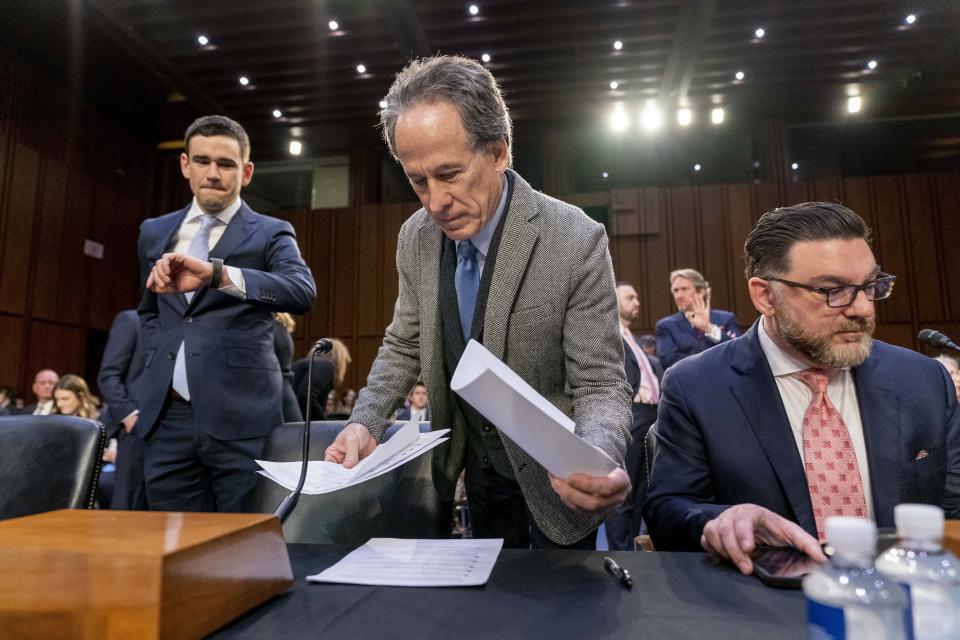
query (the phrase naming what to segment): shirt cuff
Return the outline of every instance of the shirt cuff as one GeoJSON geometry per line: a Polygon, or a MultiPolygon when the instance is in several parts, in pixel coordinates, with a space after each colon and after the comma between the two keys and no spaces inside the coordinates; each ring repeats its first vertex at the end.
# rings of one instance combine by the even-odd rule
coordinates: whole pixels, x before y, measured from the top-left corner
{"type": "Polygon", "coordinates": [[[246,299],[245,281],[241,269],[234,267],[225,265],[224,269],[227,273],[231,284],[221,286],[217,291],[242,299],[246,299]]]}
{"type": "Polygon", "coordinates": [[[132,417],[134,417],[139,415],[139,410],[135,410],[121,420],[121,422],[125,422],[127,420],[132,417]]]}
{"type": "Polygon", "coordinates": [[[715,342],[720,342],[722,338],[722,334],[721,329],[717,324],[713,324],[710,333],[705,335],[715,342]]]}

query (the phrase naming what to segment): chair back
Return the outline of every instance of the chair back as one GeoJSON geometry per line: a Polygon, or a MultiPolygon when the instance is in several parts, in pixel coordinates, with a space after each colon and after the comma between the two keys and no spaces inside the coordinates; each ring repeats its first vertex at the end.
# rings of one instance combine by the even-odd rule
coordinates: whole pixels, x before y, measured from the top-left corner
{"type": "Polygon", "coordinates": [[[650,476],[656,453],[658,442],[656,428],[656,421],[649,429],[645,437],[644,457],[647,482],[649,487],[650,476]]]}
{"type": "Polygon", "coordinates": [[[99,422],[90,419],[57,415],[47,416],[20,415],[0,418],[0,520],[66,508],[93,508],[107,432],[99,422]]]}
{"type": "MultiPolygon", "coordinates": [[[[301,495],[297,505],[283,525],[285,540],[289,543],[333,544],[362,544],[372,537],[448,538],[451,528],[451,512],[448,504],[440,499],[433,485],[431,468],[432,450],[394,470],[359,484],[330,493],[317,495],[301,495]]],[[[299,461],[301,457],[304,422],[284,424],[270,432],[263,459],[280,462],[299,461]]],[[[323,460],[325,450],[346,425],[345,421],[318,421],[311,424],[310,460],[323,460]]],[[[254,511],[267,513],[273,512],[290,491],[260,475],[254,498],[254,511]]],[[[390,437],[401,424],[390,426],[385,437],[390,437]]],[[[421,423],[421,430],[429,430],[429,424],[421,423]]]]}

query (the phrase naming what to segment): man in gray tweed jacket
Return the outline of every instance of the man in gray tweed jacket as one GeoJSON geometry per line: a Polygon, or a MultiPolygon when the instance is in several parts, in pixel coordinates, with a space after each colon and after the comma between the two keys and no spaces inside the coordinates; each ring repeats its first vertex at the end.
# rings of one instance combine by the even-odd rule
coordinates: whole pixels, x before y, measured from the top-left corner
{"type": "Polygon", "coordinates": [[[630,484],[622,467],[602,478],[577,474],[565,479],[555,478],[451,391],[448,385],[468,339],[476,339],[576,422],[576,433],[622,465],[630,423],[630,390],[625,379],[612,267],[604,229],[578,209],[537,192],[511,169],[511,124],[500,92],[491,74],[477,62],[461,57],[441,56],[412,62],[396,77],[380,116],[386,142],[424,206],[401,227],[397,252],[399,291],[394,316],[348,425],[328,449],[325,458],[350,467],[374,450],[395,410],[420,377],[427,386],[432,405],[433,428],[452,428],[450,441],[434,451],[434,483],[442,498],[451,499],[459,473],[466,468],[466,491],[476,537],[504,537],[507,546],[594,548],[597,527],[605,515],[622,502],[630,484]]]}

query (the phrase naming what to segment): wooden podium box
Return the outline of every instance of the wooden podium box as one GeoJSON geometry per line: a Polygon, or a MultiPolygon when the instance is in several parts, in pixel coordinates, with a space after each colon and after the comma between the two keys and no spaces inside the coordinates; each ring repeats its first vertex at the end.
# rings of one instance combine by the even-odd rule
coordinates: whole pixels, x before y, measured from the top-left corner
{"type": "Polygon", "coordinates": [[[149,639],[200,638],[293,585],[292,574],[279,520],[273,515],[62,510],[0,522],[0,636],[18,638],[149,639]]]}
{"type": "Polygon", "coordinates": [[[960,556],[960,520],[947,520],[945,523],[945,532],[944,547],[952,551],[955,555],[960,556]]]}

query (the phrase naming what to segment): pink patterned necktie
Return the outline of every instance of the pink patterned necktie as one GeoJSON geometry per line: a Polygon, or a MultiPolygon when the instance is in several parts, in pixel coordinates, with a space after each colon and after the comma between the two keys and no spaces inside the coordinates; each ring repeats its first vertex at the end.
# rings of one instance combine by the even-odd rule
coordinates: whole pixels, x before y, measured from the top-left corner
{"type": "Polygon", "coordinates": [[[827,395],[829,372],[823,369],[809,369],[791,374],[805,383],[812,390],[812,399],[804,414],[802,435],[805,470],[819,539],[822,543],[825,539],[825,521],[827,517],[838,515],[843,516],[868,517],[859,467],[848,429],[840,414],[827,395]]]}

